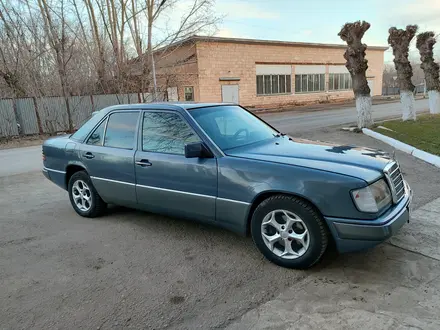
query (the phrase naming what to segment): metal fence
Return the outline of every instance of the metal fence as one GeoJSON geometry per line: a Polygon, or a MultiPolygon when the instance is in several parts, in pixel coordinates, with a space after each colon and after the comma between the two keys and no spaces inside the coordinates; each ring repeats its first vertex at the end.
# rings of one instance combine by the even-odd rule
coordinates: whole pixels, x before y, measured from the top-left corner
{"type": "MultiPolygon", "coordinates": [[[[399,87],[385,87],[385,85],[382,89],[382,95],[398,95],[400,94],[400,90],[399,87]]],[[[423,84],[420,84],[416,85],[414,90],[414,94],[424,94],[425,92],[425,85],[423,84]]]]}
{"type": "MultiPolygon", "coordinates": [[[[39,98],[0,99],[0,137],[8,137],[22,134],[27,135],[47,133],[53,134],[54,133],[68,130],[68,121],[66,100],[62,97],[43,97],[39,98]]],[[[145,93],[142,94],[133,93],[129,94],[116,94],[98,95],[76,96],[68,97],[67,101],[69,105],[72,119],[73,127],[77,128],[90,116],[92,112],[97,111],[112,105],[138,103],[143,100],[146,102],[151,102],[153,98],[151,94],[145,93]]],[[[159,93],[160,101],[164,100],[164,95],[159,93]]]]}

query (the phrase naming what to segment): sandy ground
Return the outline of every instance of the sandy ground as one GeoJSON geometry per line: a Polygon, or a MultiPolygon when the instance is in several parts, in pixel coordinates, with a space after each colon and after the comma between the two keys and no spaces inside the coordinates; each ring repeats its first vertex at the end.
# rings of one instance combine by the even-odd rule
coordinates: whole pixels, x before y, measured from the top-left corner
{"type": "Polygon", "coordinates": [[[5,149],[18,148],[34,146],[38,146],[42,144],[43,142],[48,136],[29,136],[25,137],[16,137],[9,139],[0,138],[0,150],[5,149]]]}

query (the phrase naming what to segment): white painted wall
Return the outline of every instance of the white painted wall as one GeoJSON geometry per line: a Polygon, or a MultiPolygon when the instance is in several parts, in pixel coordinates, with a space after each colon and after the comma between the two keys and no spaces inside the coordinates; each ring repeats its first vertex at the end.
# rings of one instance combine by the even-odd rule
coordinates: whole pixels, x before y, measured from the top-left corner
{"type": "Polygon", "coordinates": [[[326,69],[325,65],[295,65],[295,74],[325,74],[326,69]]]}
{"type": "Polygon", "coordinates": [[[256,67],[256,74],[259,75],[266,75],[275,74],[273,75],[280,74],[286,74],[290,75],[292,73],[292,69],[291,65],[268,65],[262,64],[264,65],[257,64],[256,67]]]}
{"type": "Polygon", "coordinates": [[[329,73],[349,73],[348,69],[344,66],[346,65],[329,65],[329,73]]]}

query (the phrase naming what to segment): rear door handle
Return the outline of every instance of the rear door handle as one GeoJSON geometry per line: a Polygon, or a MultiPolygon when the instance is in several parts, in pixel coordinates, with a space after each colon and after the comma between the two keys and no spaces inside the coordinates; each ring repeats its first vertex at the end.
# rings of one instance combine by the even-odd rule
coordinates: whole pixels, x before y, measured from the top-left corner
{"type": "Polygon", "coordinates": [[[142,167],[151,166],[152,166],[152,163],[150,162],[146,159],[141,159],[143,160],[137,161],[136,160],[135,164],[142,167]]]}
{"type": "Polygon", "coordinates": [[[95,157],[91,152],[87,152],[83,154],[83,156],[84,158],[91,159],[95,157]]]}

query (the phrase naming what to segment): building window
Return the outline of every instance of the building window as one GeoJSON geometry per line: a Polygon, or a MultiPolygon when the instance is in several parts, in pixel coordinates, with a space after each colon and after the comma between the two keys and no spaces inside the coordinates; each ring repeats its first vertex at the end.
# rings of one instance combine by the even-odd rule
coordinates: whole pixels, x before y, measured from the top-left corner
{"type": "Polygon", "coordinates": [[[291,75],[257,75],[256,78],[257,91],[257,95],[285,94],[291,93],[291,75]]]}
{"type": "Polygon", "coordinates": [[[298,93],[317,92],[324,91],[325,89],[325,74],[298,74],[300,75],[295,75],[295,92],[298,93]]]}
{"type": "Polygon", "coordinates": [[[185,101],[194,101],[194,90],[192,86],[188,87],[184,87],[184,93],[185,101]]]}
{"type": "Polygon", "coordinates": [[[349,73],[335,74],[337,73],[333,73],[329,74],[329,89],[330,91],[343,90],[348,90],[352,88],[352,81],[351,77],[349,73]]]}

